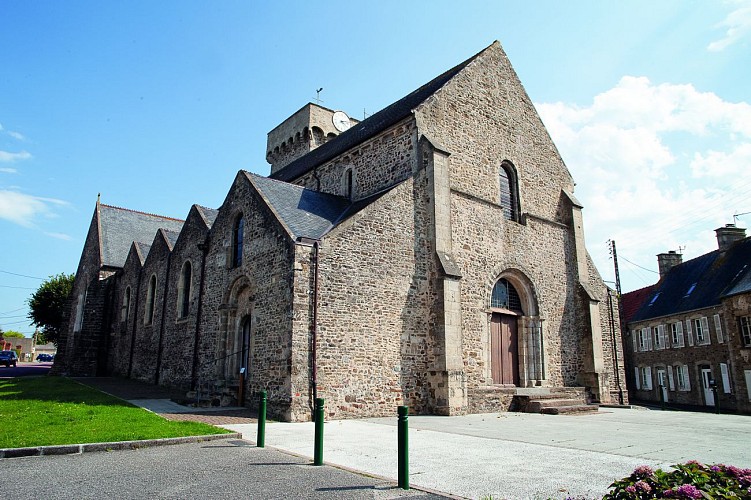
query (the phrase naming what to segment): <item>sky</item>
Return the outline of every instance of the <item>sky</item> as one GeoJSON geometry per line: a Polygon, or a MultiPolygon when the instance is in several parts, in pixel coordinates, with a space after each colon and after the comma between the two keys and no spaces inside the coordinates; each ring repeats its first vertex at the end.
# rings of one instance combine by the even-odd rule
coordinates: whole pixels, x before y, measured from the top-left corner
{"type": "Polygon", "coordinates": [[[587,1],[336,1],[162,1],[0,0],[0,328],[30,334],[27,300],[48,276],[75,272],[99,193],[102,203],[184,219],[193,203],[218,208],[240,168],[267,176],[266,133],[320,93],[321,104],[359,118],[379,110],[496,41],[500,41],[577,183],[575,194],[584,206],[586,245],[605,281],[616,280],[607,240],[616,241],[623,292],[650,285],[658,279],[656,253],[678,250],[686,261],[716,248],[714,229],[733,222],[745,229],[751,222],[751,30],[751,1],[638,0],[617,2],[587,1]]]}

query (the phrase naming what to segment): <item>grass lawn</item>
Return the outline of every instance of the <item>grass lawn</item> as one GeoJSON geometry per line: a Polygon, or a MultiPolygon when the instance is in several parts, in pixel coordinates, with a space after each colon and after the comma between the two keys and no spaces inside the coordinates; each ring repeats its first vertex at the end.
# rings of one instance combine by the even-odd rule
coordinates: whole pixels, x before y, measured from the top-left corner
{"type": "Polygon", "coordinates": [[[226,433],[230,431],[201,423],[169,421],[155,414],[66,378],[65,377],[29,377],[0,380],[0,448],[15,448],[35,446],[123,441],[226,433]]]}

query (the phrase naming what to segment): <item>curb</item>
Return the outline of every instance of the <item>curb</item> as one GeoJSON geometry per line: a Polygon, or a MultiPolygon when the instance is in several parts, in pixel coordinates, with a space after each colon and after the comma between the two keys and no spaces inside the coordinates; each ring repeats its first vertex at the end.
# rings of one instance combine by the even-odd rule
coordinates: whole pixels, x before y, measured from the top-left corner
{"type": "Polygon", "coordinates": [[[124,450],[132,450],[149,447],[162,446],[228,439],[242,439],[242,434],[237,432],[232,433],[196,436],[128,441],[66,445],[45,446],[21,448],[10,448],[0,449],[0,459],[40,456],[61,455],[78,454],[92,452],[124,450]]]}

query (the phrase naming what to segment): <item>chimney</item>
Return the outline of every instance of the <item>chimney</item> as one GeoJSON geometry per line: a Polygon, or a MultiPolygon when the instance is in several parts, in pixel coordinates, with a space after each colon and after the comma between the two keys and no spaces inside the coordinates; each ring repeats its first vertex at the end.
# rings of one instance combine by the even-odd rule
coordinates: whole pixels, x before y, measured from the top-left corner
{"type": "Polygon", "coordinates": [[[725,226],[715,230],[718,243],[718,247],[721,252],[725,251],[735,242],[745,238],[746,236],[746,229],[736,227],[735,224],[726,224],[725,226]]]}
{"type": "Polygon", "coordinates": [[[667,253],[662,253],[657,255],[658,261],[659,274],[660,278],[667,274],[671,268],[682,263],[682,254],[679,254],[675,251],[672,250],[667,253]]]}

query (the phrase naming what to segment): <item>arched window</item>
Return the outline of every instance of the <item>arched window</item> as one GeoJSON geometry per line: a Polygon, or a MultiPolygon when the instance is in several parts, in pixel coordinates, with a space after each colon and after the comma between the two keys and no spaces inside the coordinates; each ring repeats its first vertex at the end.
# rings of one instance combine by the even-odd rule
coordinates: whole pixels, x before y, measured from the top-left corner
{"type": "Polygon", "coordinates": [[[491,308],[501,308],[516,311],[522,311],[521,302],[520,298],[514,286],[504,278],[497,281],[493,289],[491,297],[491,308]]]}
{"type": "Polygon", "coordinates": [[[192,269],[190,262],[186,261],[182,268],[178,289],[178,318],[184,318],[188,316],[190,308],[190,295],[191,291],[192,269]]]}
{"type": "Polygon", "coordinates": [[[131,298],[131,289],[128,285],[124,293],[121,311],[121,322],[126,323],[129,317],[130,304],[131,298]]]}
{"type": "Polygon", "coordinates": [[[244,226],[244,218],[241,213],[237,218],[233,227],[232,242],[233,242],[232,249],[232,267],[239,267],[242,263],[243,246],[244,226]]]}
{"type": "Polygon", "coordinates": [[[505,219],[519,222],[520,216],[520,210],[518,186],[518,181],[515,168],[509,161],[503,161],[499,170],[500,188],[500,204],[503,211],[503,215],[505,219]]]}
{"type": "Polygon", "coordinates": [[[344,195],[347,199],[352,200],[353,196],[353,173],[352,168],[347,168],[344,174],[343,185],[344,195]]]}
{"type": "Polygon", "coordinates": [[[156,293],[156,276],[152,275],[149,281],[147,292],[146,309],[145,311],[144,324],[148,325],[152,324],[154,316],[155,303],[156,293]]]}

